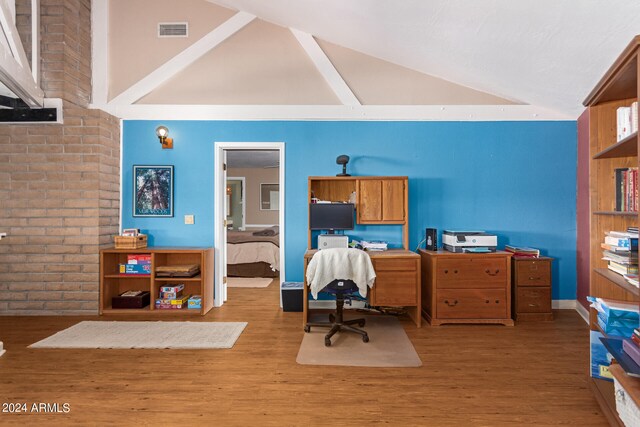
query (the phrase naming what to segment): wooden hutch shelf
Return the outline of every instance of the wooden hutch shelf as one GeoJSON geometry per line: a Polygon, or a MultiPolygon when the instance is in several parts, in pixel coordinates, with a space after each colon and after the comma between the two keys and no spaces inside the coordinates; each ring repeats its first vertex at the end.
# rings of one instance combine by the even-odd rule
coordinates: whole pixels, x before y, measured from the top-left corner
{"type": "MultiPolygon", "coordinates": [[[[584,102],[588,108],[589,126],[589,147],[591,158],[589,166],[590,221],[590,295],[594,297],[640,303],[640,291],[625,280],[623,276],[608,269],[606,261],[602,259],[602,244],[606,231],[626,231],[627,227],[638,226],[638,212],[620,212],[614,211],[616,193],[615,182],[615,168],[635,168],[639,167],[638,154],[638,146],[639,140],[637,132],[617,142],[617,108],[628,107],[640,98],[639,89],[640,36],[636,36],[606,73],[584,102]]],[[[591,377],[589,382],[595,396],[610,424],[617,427],[623,425],[617,413],[613,382],[591,377]]],[[[624,375],[623,387],[636,401],[640,401],[640,379],[629,377],[622,372],[620,366],[613,364],[610,370],[615,377],[624,375]]],[[[597,324],[597,314],[592,307],[590,314],[590,329],[599,332],[606,337],[606,335],[597,324]]]]}

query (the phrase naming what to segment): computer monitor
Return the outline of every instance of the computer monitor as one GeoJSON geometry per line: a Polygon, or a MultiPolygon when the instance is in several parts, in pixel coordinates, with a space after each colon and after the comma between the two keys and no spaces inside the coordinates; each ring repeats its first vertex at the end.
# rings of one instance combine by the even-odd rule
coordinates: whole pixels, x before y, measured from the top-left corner
{"type": "Polygon", "coordinates": [[[354,204],[350,203],[312,203],[309,207],[310,216],[309,219],[309,226],[311,230],[328,230],[330,234],[335,230],[349,230],[354,228],[354,204]]]}

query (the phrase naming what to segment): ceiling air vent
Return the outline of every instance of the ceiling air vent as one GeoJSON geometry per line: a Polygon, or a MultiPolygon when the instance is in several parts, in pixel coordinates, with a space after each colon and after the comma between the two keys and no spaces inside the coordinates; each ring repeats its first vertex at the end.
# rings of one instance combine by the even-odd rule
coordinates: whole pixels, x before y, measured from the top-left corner
{"type": "Polygon", "coordinates": [[[188,37],[188,22],[174,22],[172,23],[158,23],[158,37],[162,38],[167,37],[188,37]]]}

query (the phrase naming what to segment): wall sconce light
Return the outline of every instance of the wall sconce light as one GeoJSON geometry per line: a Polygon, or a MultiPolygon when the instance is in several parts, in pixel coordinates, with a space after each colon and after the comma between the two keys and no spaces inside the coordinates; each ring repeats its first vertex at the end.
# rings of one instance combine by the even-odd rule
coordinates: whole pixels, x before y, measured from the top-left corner
{"type": "Polygon", "coordinates": [[[163,126],[158,126],[156,129],[156,134],[158,137],[163,149],[172,149],[173,147],[173,139],[167,137],[169,133],[169,131],[167,127],[163,126]]]}

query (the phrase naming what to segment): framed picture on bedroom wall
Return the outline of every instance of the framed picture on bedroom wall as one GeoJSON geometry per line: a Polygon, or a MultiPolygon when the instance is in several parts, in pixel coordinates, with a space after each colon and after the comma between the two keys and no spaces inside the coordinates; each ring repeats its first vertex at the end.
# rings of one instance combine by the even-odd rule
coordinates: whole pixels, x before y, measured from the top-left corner
{"type": "Polygon", "coordinates": [[[279,210],[279,183],[260,183],[260,210],[279,210]]]}
{"type": "Polygon", "coordinates": [[[139,165],[133,165],[133,181],[134,185],[133,192],[133,217],[173,217],[173,188],[174,166],[170,165],[163,166],[151,165],[153,166],[139,165]]]}

